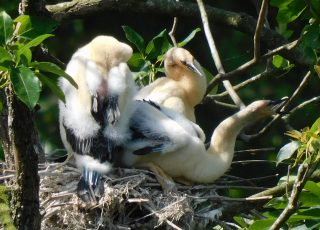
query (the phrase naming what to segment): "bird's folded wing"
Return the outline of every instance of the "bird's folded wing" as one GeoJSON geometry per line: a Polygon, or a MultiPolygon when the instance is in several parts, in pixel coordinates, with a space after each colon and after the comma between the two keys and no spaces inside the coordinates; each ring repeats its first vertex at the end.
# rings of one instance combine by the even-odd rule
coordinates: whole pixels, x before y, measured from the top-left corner
{"type": "Polygon", "coordinates": [[[130,120],[131,139],[128,141],[127,146],[134,154],[141,155],[152,153],[156,153],[167,154],[171,152],[175,151],[188,145],[190,136],[185,129],[180,126],[176,121],[168,117],[161,109],[157,104],[147,101],[135,101],[136,110],[130,120]]]}

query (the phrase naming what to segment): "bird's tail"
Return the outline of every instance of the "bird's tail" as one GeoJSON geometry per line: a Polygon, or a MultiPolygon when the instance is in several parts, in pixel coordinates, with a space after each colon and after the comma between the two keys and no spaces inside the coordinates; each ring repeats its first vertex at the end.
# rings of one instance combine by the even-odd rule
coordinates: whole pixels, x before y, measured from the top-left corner
{"type": "Polygon", "coordinates": [[[87,202],[96,203],[97,199],[98,198],[99,198],[103,195],[104,191],[104,185],[103,187],[102,177],[101,173],[92,170],[84,167],[83,172],[81,178],[78,184],[77,191],[80,198],[85,202],[87,202]]]}

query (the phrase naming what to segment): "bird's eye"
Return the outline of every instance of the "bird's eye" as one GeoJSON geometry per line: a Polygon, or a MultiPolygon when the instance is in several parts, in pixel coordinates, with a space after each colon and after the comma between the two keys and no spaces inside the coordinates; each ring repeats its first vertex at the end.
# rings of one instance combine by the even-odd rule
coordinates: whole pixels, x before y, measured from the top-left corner
{"type": "Polygon", "coordinates": [[[181,62],[183,65],[187,65],[187,62],[185,60],[181,60],[181,62]]]}

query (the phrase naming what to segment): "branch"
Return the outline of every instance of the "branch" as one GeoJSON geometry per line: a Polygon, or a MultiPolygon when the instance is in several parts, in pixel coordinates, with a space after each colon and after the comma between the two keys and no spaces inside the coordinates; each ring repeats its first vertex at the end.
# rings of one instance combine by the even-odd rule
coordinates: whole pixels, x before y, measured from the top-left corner
{"type": "Polygon", "coordinates": [[[268,4],[268,0],[263,0],[259,14],[259,15],[255,32],[254,37],[254,58],[256,61],[259,57],[260,59],[260,45],[261,31],[263,27],[266,13],[268,4]]]}
{"type": "MultiPolygon", "coordinates": [[[[46,5],[46,8],[53,18],[59,21],[74,18],[78,18],[84,15],[93,14],[97,12],[104,12],[113,11],[123,13],[147,13],[168,16],[174,15],[178,17],[198,18],[199,14],[197,4],[190,2],[177,2],[174,0],[161,1],[163,0],[83,0],[74,0],[70,2],[65,2],[53,5],[46,5]]],[[[209,20],[215,23],[219,23],[252,36],[254,35],[257,22],[252,16],[242,13],[237,13],[224,10],[209,6],[206,6],[206,10],[209,20]]],[[[276,32],[264,27],[261,31],[261,41],[266,45],[268,49],[273,49],[287,43],[286,39],[276,32]]],[[[310,64],[303,55],[298,49],[291,50],[293,51],[283,50],[279,54],[296,64],[306,67],[310,64]]]]}
{"type": "Polygon", "coordinates": [[[306,106],[312,103],[320,101],[320,96],[315,96],[317,97],[314,97],[306,101],[305,101],[289,111],[289,114],[283,117],[283,119],[287,120],[290,116],[299,110],[304,108],[306,106]]]}
{"type": "MultiPolygon", "coordinates": [[[[237,91],[251,83],[253,83],[258,80],[264,78],[272,77],[281,75],[288,72],[289,71],[272,68],[273,69],[267,69],[267,70],[252,77],[234,86],[233,88],[237,91]]],[[[225,91],[218,94],[212,95],[207,95],[207,98],[214,99],[223,97],[228,95],[229,94],[225,91]]]]}
{"type": "Polygon", "coordinates": [[[294,182],[293,188],[286,207],[270,228],[271,230],[280,229],[280,228],[289,218],[294,212],[297,208],[298,204],[298,199],[301,192],[308,178],[307,175],[306,177],[309,168],[307,164],[301,164],[298,170],[297,176],[294,182]]]}
{"type": "MultiPolygon", "coordinates": [[[[197,0],[198,5],[200,12],[205,33],[210,49],[214,62],[218,71],[218,73],[225,74],[225,71],[222,64],[218,51],[213,38],[209,24],[207,15],[204,4],[203,4],[202,0],[197,0]]],[[[244,104],[233,88],[231,84],[228,80],[223,80],[223,84],[225,88],[236,105],[240,108],[244,108],[245,106],[244,104]]]]}
{"type": "Polygon", "coordinates": [[[257,60],[254,58],[238,67],[238,68],[225,74],[218,73],[211,81],[208,85],[207,92],[210,92],[220,81],[225,79],[229,79],[232,77],[238,76],[242,74],[250,68],[258,64],[262,61],[263,61],[276,54],[280,54],[281,52],[285,50],[289,51],[293,49],[298,45],[299,41],[300,40],[295,40],[295,41],[282,45],[281,46],[274,49],[263,55],[258,59],[257,60]]]}

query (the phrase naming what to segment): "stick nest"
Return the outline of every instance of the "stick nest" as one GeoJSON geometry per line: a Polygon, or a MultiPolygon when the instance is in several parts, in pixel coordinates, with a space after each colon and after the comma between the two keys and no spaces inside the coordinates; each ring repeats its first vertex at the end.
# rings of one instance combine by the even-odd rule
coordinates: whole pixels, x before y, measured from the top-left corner
{"type": "Polygon", "coordinates": [[[105,192],[103,196],[96,204],[88,204],[79,199],[75,191],[80,178],[80,174],[79,170],[72,166],[65,165],[58,167],[53,163],[41,172],[40,199],[41,212],[43,216],[42,229],[50,229],[52,230],[65,229],[153,229],[156,227],[174,229],[202,229],[213,221],[219,217],[220,212],[219,205],[222,201],[214,202],[206,197],[217,197],[216,190],[211,186],[202,186],[196,187],[177,185],[177,191],[173,192],[164,193],[154,176],[151,172],[145,170],[135,169],[115,169],[104,178],[105,180],[104,184],[105,192]]]}

